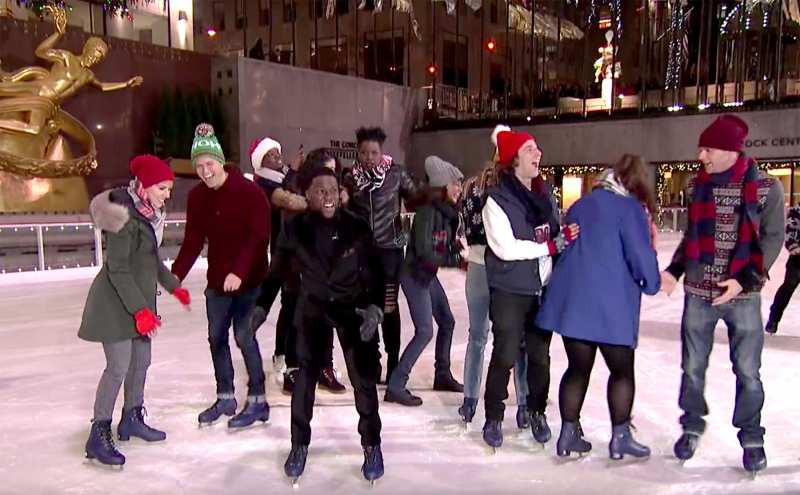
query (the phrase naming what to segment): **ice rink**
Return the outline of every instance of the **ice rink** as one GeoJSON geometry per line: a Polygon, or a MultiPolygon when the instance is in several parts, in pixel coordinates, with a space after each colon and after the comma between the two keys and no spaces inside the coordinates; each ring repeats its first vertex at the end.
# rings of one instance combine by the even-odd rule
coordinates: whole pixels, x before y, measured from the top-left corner
{"type": "MultiPolygon", "coordinates": [[[[274,375],[269,375],[270,424],[229,433],[224,421],[200,430],[196,415],[213,401],[215,393],[203,302],[204,269],[198,266],[186,281],[194,299],[193,312],[185,313],[169,295],[159,303],[164,325],[155,341],[146,391],[147,422],[168,432],[166,443],[149,444],[136,440],[118,444],[128,461],[121,472],[89,464],[83,456],[96,384],[105,364],[101,346],[79,340],[76,334],[92,274],[90,270],[0,275],[0,494],[198,494],[365,493],[371,489],[358,473],[363,459],[356,429],[357,418],[349,385],[347,396],[318,392],[307,470],[296,490],[283,476],[283,463],[289,448],[289,397],[282,395],[274,375]]],[[[767,397],[763,415],[769,468],[753,481],[741,469],[741,451],[731,422],[735,384],[728,358],[726,331],[720,327],[707,378],[707,399],[711,409],[708,428],[696,457],[680,467],[672,455],[672,446],[679,433],[677,400],[680,376],[680,326],[682,290],[670,297],[661,295],[643,300],[640,344],[637,354],[636,437],[654,450],[650,460],[614,462],[608,459],[609,422],[605,396],[606,370],[598,357],[582,416],[583,428],[594,449],[588,457],[564,461],[555,457],[555,438],[543,450],[533,442],[529,432],[516,430],[514,403],[507,409],[504,446],[494,456],[481,440],[482,404],[468,434],[463,431],[456,413],[462,395],[432,392],[433,347],[431,343],[412,373],[410,387],[426,401],[420,409],[381,403],[386,474],[372,489],[373,493],[408,494],[482,493],[667,494],[800,493],[800,373],[800,320],[797,301],[789,308],[777,335],[766,339],[761,373],[767,397]]],[[[441,272],[457,322],[452,350],[453,374],[462,380],[468,320],[461,272],[441,272]]],[[[547,411],[555,436],[560,426],[556,389],[567,363],[560,338],[553,339],[551,401],[547,411]]],[[[266,369],[270,371],[277,307],[258,334],[266,369]]],[[[772,271],[772,278],[763,294],[762,314],[766,317],[773,295],[782,281],[786,256],[784,251],[772,271]]],[[[244,401],[246,375],[240,355],[231,338],[240,404],[244,401]]],[[[665,233],[659,239],[660,262],[665,267],[678,238],[665,233]]],[[[404,343],[413,333],[405,302],[401,301],[404,343]]],[[[337,342],[335,356],[339,368],[345,371],[337,342]]],[[[114,432],[122,404],[120,398],[114,420],[114,432]]]]}

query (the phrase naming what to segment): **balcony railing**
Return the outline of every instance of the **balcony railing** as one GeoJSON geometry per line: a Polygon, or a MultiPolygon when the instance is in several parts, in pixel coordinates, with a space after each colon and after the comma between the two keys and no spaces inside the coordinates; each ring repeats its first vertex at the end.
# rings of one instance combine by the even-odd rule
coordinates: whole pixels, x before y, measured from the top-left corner
{"type": "MultiPolygon", "coordinates": [[[[702,111],[710,107],[740,107],[750,102],[770,102],[779,103],[775,95],[776,89],[770,81],[747,81],[740,84],[733,83],[688,86],[675,90],[650,90],[644,93],[644,102],[641,93],[628,95],[617,92],[613,110],[609,108],[608,100],[601,97],[584,98],[576,97],[564,97],[552,98],[550,104],[538,104],[531,107],[529,102],[518,96],[511,96],[507,110],[504,98],[486,92],[438,84],[435,88],[435,98],[432,85],[424,88],[426,111],[438,119],[457,120],[472,120],[485,119],[489,120],[565,116],[569,115],[587,117],[592,114],[622,111],[680,111],[686,108],[695,108],[702,111]]],[[[800,98],[800,79],[781,80],[780,94],[783,100],[800,98]]]]}

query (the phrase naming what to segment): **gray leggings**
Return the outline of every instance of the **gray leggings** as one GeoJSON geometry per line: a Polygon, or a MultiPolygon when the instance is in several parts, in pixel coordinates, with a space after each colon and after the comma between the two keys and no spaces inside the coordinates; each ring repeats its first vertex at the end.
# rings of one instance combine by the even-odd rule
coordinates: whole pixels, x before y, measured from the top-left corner
{"type": "Polygon", "coordinates": [[[106,358],[106,366],[98,385],[94,407],[94,421],[108,420],[112,419],[114,407],[120,388],[124,380],[124,410],[143,406],[144,388],[147,370],[151,362],[151,343],[149,339],[136,338],[134,339],[110,343],[103,343],[103,348],[106,358]]]}

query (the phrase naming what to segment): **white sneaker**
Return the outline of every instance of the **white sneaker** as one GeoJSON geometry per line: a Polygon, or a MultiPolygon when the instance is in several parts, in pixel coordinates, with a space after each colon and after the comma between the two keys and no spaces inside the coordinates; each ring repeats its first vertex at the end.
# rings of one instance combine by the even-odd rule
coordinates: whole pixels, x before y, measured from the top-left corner
{"type": "Polygon", "coordinates": [[[276,355],[272,357],[273,365],[273,371],[279,375],[283,375],[287,370],[286,363],[284,355],[276,355]]]}

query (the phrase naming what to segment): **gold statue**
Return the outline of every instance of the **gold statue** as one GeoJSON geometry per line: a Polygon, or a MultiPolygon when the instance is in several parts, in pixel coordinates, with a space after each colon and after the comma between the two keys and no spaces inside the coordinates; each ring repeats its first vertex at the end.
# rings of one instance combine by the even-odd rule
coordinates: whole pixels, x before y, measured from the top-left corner
{"type": "Polygon", "coordinates": [[[114,83],[100,82],[89,68],[101,61],[108,54],[108,46],[101,38],[93,37],[87,40],[80,55],[54,47],[66,31],[67,19],[64,8],[49,5],[44,9],[52,16],[56,31],[37,47],[35,54],[51,64],[50,70],[40,67],[26,67],[14,72],[0,72],[0,169],[23,176],[53,178],[87,175],[97,168],[95,138],[82,123],[60,108],[62,102],[73,96],[85,86],[90,85],[106,92],[142,85],[143,79],[139,75],[124,82],[114,83]],[[73,159],[67,140],[73,141],[82,148],[83,154],[73,159]]]}

